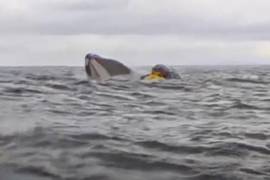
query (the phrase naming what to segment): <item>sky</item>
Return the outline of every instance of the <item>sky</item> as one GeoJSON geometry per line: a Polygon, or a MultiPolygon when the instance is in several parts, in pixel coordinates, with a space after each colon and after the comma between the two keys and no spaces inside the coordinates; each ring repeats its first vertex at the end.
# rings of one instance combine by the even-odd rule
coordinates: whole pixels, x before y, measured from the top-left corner
{"type": "Polygon", "coordinates": [[[270,64],[270,0],[264,0],[0,0],[0,66],[38,66],[47,65],[80,66],[84,65],[84,58],[87,53],[92,53],[118,60],[129,66],[135,66],[159,64],[178,65],[231,65],[270,64]]]}

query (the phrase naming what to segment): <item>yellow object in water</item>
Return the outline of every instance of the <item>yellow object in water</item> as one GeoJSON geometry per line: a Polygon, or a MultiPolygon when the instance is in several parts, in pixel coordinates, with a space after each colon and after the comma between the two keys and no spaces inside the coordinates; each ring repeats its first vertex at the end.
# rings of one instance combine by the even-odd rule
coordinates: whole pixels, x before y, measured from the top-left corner
{"type": "Polygon", "coordinates": [[[165,80],[165,78],[160,75],[161,74],[157,72],[153,72],[144,78],[145,80],[156,81],[165,80]]]}

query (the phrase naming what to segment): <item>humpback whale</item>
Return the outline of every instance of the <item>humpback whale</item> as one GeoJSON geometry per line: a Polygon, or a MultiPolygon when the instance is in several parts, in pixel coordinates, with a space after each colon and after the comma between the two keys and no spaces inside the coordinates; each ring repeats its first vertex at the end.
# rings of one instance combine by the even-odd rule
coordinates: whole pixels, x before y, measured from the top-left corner
{"type": "MultiPolygon", "coordinates": [[[[85,70],[89,78],[95,80],[102,81],[111,79],[113,76],[124,75],[132,74],[133,72],[132,70],[120,62],[116,60],[111,59],[102,57],[98,55],[89,53],[85,57],[85,70]]],[[[180,79],[180,77],[178,73],[174,70],[173,69],[161,64],[160,64],[153,66],[151,73],[147,74],[148,75],[141,76],[141,80],[158,81],[164,80],[167,79],[180,79]]]]}
{"type": "Polygon", "coordinates": [[[87,54],[85,57],[85,70],[87,74],[90,79],[99,80],[104,81],[102,80],[107,80],[113,77],[113,76],[122,75],[126,75],[131,73],[132,71],[128,67],[121,63],[115,60],[102,57],[98,55],[94,54],[87,54]]]}

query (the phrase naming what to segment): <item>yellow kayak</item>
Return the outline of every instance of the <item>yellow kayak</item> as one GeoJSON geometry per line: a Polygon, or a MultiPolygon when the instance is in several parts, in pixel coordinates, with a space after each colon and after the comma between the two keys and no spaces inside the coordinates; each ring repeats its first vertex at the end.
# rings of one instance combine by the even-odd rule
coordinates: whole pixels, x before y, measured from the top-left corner
{"type": "Polygon", "coordinates": [[[144,78],[144,80],[151,81],[158,81],[165,80],[165,78],[161,76],[160,75],[155,73],[152,73],[148,75],[144,78]]]}

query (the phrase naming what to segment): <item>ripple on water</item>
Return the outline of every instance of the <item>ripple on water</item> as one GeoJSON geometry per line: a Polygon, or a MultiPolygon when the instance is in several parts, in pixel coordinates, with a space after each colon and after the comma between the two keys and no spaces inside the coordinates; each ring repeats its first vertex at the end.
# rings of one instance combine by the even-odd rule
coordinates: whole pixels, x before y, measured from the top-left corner
{"type": "Polygon", "coordinates": [[[169,81],[160,83],[146,84],[141,82],[112,80],[101,84],[87,81],[82,68],[55,67],[46,68],[5,68],[0,71],[0,118],[1,122],[0,143],[0,177],[6,180],[20,179],[50,180],[54,179],[73,180],[99,179],[118,180],[124,179],[137,180],[143,179],[168,180],[173,179],[200,180],[269,179],[270,175],[270,140],[269,106],[269,67],[239,67],[235,69],[231,67],[178,67],[183,77],[178,81],[169,81]]]}

